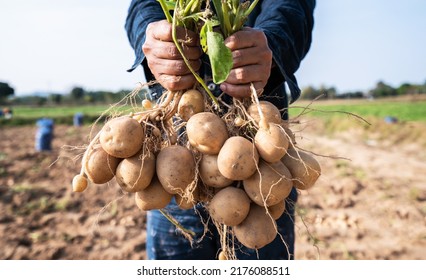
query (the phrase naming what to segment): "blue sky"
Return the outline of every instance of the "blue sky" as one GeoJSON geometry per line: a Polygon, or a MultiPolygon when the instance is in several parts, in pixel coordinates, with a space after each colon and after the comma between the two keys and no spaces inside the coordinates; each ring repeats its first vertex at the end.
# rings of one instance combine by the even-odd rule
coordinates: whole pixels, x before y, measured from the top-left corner
{"type": "MultiPolygon", "coordinates": [[[[128,6],[131,1],[107,0],[13,0],[0,0],[0,81],[8,82],[15,89],[17,94],[30,93],[36,91],[61,92],[69,92],[72,87],[81,86],[88,90],[109,90],[132,89],[142,78],[141,68],[131,73],[126,72],[133,62],[134,57],[124,30],[124,23],[128,6]]],[[[339,92],[371,89],[379,79],[395,87],[404,82],[415,83],[422,83],[426,81],[426,0],[318,0],[315,12],[315,24],[311,49],[296,74],[300,86],[335,86],[339,92]]]]}

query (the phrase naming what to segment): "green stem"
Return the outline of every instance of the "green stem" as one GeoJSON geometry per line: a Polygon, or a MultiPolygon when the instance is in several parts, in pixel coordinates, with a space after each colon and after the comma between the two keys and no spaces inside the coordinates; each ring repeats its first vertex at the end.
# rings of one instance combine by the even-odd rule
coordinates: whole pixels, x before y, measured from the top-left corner
{"type": "Polygon", "coordinates": [[[250,6],[245,13],[245,16],[248,16],[253,10],[259,1],[260,0],[255,0],[250,6]]]}
{"type": "Polygon", "coordinates": [[[182,231],[187,234],[188,234],[193,237],[196,235],[195,232],[192,231],[185,228],[168,214],[163,210],[161,209],[159,209],[159,212],[168,220],[175,226],[182,231]]]}
{"type": "Polygon", "coordinates": [[[232,27],[230,22],[229,13],[229,8],[226,1],[222,0],[222,7],[224,23],[225,30],[223,30],[224,34],[225,39],[226,38],[230,35],[232,31],[232,27]]]}
{"type": "MultiPolygon", "coordinates": [[[[218,107],[219,103],[215,96],[213,95],[203,80],[196,72],[192,67],[189,62],[187,58],[185,56],[182,48],[179,42],[178,41],[176,34],[176,16],[174,16],[172,22],[172,37],[175,44],[185,63],[189,69],[196,79],[201,85],[208,94],[209,96],[218,107]]],[[[177,9],[177,4],[176,7],[177,9]]]]}
{"type": "Polygon", "coordinates": [[[199,0],[190,0],[188,4],[187,2],[183,15],[184,17],[188,15],[191,12],[192,6],[195,4],[193,3],[199,0]]]}
{"type": "Polygon", "coordinates": [[[170,23],[172,22],[172,18],[167,8],[167,6],[164,0],[156,0],[159,2],[164,13],[168,22],[170,23]]]}

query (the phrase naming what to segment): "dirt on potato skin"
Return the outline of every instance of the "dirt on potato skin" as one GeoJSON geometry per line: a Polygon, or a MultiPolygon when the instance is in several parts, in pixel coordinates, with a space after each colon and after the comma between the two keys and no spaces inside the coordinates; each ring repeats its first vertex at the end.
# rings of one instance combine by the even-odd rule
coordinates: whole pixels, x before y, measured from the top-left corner
{"type": "MultiPolygon", "coordinates": [[[[146,214],[135,206],[133,195],[123,193],[114,180],[105,185],[91,185],[84,193],[73,193],[71,187],[72,177],[79,173],[81,149],[75,149],[87,144],[91,127],[55,126],[51,152],[36,152],[34,148],[36,130],[34,126],[0,128],[0,248],[0,259],[146,259],[145,244],[146,235],[145,224],[146,214]]],[[[297,208],[296,229],[296,259],[426,259],[426,155],[421,149],[416,152],[416,144],[389,147],[359,138],[355,132],[344,132],[327,137],[315,129],[304,129],[302,138],[298,138],[299,146],[323,155],[344,157],[348,159],[337,159],[329,157],[318,157],[322,167],[322,175],[316,185],[310,190],[300,192],[297,208]]]]}

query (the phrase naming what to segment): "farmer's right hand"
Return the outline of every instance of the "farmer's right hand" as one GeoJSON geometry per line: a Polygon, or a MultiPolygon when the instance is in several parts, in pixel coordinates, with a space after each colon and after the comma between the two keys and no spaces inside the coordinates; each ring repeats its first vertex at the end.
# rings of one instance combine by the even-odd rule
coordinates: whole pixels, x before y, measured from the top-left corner
{"type": "MultiPolygon", "coordinates": [[[[163,87],[171,91],[181,90],[191,88],[197,80],[195,78],[188,68],[173,41],[172,34],[172,25],[165,20],[151,23],[147,26],[146,36],[146,40],[142,47],[147,60],[148,66],[156,79],[163,87]]],[[[177,37],[181,44],[185,56],[189,61],[194,71],[198,71],[201,65],[201,59],[202,51],[199,44],[199,40],[197,34],[181,27],[177,27],[176,31],[177,37]]]]}

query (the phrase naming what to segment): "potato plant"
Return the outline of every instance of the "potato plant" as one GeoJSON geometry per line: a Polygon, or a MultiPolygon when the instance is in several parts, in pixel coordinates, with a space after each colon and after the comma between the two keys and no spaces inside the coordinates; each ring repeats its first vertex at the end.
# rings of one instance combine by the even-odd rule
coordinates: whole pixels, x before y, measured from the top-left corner
{"type": "MultiPolygon", "coordinates": [[[[132,112],[125,115],[111,116],[96,136],[92,138],[83,155],[81,172],[74,177],[72,184],[74,192],[82,192],[92,184],[103,184],[115,181],[124,193],[132,193],[137,207],[144,211],[165,208],[173,199],[181,209],[189,209],[199,205],[205,207],[222,236],[220,259],[233,259],[232,236],[248,248],[259,249],[268,244],[277,236],[275,220],[285,213],[285,201],[293,186],[303,190],[312,187],[321,173],[320,167],[315,158],[297,147],[289,123],[282,120],[280,110],[269,102],[258,100],[256,89],[252,88],[252,98],[241,100],[234,99],[231,105],[213,96],[197,73],[193,73],[199,84],[185,91],[165,91],[157,102],[144,99],[140,105],[135,104],[132,112]]],[[[220,62],[229,50],[223,50],[223,38],[212,27],[226,28],[221,21],[232,21],[232,29],[222,33],[229,35],[241,28],[244,20],[257,2],[223,1],[213,1],[218,15],[202,19],[202,15],[211,14],[201,10],[201,1],[159,1],[173,26],[184,26],[199,32],[203,48],[209,56],[213,67],[220,62]],[[170,17],[169,10],[174,10],[174,17],[170,17]]],[[[216,69],[212,72],[221,74],[213,79],[220,82],[226,79],[228,69],[216,69]]],[[[180,45],[173,34],[176,46],[181,50],[180,45]]],[[[167,213],[162,212],[174,223],[167,213]]],[[[177,224],[178,229],[186,231],[177,224]]]]}

